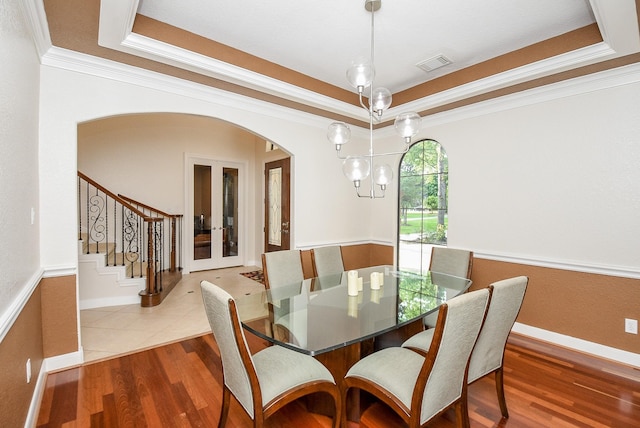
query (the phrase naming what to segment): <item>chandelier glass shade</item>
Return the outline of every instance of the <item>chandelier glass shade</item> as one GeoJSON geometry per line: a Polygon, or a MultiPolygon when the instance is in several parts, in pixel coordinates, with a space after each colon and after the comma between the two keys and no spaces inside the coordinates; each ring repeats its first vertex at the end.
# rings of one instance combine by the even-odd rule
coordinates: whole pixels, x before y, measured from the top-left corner
{"type": "Polygon", "coordinates": [[[381,87],[374,88],[375,69],[374,62],[374,14],[381,6],[381,0],[365,0],[365,9],[371,13],[371,47],[369,59],[359,59],[352,62],[346,73],[347,81],[358,91],[360,106],[368,113],[369,123],[369,153],[361,155],[341,156],[342,146],[348,142],[351,136],[351,130],[345,122],[334,122],[328,126],[327,138],[335,147],[338,158],[343,160],[343,172],[348,179],[354,183],[358,197],[382,198],[388,184],[392,181],[393,175],[392,168],[387,164],[376,165],[372,167],[374,158],[385,156],[403,154],[408,151],[412,138],[420,131],[421,119],[417,113],[411,112],[400,114],[394,122],[394,126],[399,135],[403,138],[404,144],[403,150],[385,153],[379,153],[374,150],[373,131],[374,121],[380,122],[385,111],[392,105],[392,94],[387,88],[381,87]],[[369,195],[360,195],[361,182],[369,177],[373,169],[369,195]],[[364,103],[365,89],[368,89],[368,103],[364,103]],[[376,192],[375,185],[379,186],[380,193],[376,192]]]}

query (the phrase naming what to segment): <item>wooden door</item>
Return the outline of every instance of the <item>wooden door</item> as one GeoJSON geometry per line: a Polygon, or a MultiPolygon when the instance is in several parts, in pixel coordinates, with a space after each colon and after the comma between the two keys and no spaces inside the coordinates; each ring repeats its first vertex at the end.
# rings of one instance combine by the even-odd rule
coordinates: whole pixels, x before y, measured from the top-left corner
{"type": "Polygon", "coordinates": [[[277,251],[290,249],[290,230],[291,226],[290,211],[290,157],[265,164],[265,252],[277,251]]]}

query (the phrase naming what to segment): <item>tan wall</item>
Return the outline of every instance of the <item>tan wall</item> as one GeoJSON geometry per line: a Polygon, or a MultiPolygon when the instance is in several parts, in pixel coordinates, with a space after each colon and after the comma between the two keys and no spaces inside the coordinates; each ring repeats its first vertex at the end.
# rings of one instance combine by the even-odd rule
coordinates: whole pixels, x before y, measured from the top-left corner
{"type": "Polygon", "coordinates": [[[44,356],[49,357],[76,352],[79,348],[76,297],[76,276],[64,276],[60,277],[46,278],[41,281],[42,305],[43,343],[44,356]]]}
{"type": "Polygon", "coordinates": [[[44,357],[43,346],[41,307],[41,288],[39,285],[35,290],[10,330],[0,344],[0,427],[20,427],[24,425],[44,357]],[[26,363],[28,358],[31,362],[32,379],[30,383],[26,383],[26,363]]]}
{"type": "MultiPolygon", "coordinates": [[[[371,266],[390,264],[394,264],[393,256],[394,252],[394,248],[386,245],[372,244],[361,244],[357,245],[346,245],[341,247],[343,262],[346,270],[356,269],[371,266]]],[[[303,250],[301,253],[303,267],[303,271],[305,278],[309,278],[313,277],[313,270],[310,250],[303,250]]]]}
{"type": "Polygon", "coordinates": [[[472,277],[472,289],[484,287],[495,281],[519,275],[529,276],[529,283],[522,309],[517,320],[520,323],[634,353],[640,353],[640,336],[624,333],[624,318],[640,319],[640,280],[533,266],[474,258],[472,277]]]}
{"type": "MultiPolygon", "coordinates": [[[[472,281],[472,290],[488,286],[492,282],[515,276],[524,275],[529,277],[529,284],[523,305],[517,321],[526,325],[634,353],[640,353],[640,336],[624,332],[624,318],[640,319],[640,280],[512,263],[489,260],[475,257],[473,262],[472,281]]],[[[393,264],[393,247],[373,244],[342,246],[343,261],[346,269],[351,269],[384,264],[393,264]]],[[[306,278],[312,276],[311,260],[309,251],[303,251],[303,264],[306,278]]]]}
{"type": "Polygon", "coordinates": [[[36,383],[45,358],[71,353],[78,351],[78,335],[76,301],[76,276],[67,276],[41,279],[25,306],[0,345],[0,427],[19,427],[24,426],[36,383]],[[29,358],[31,362],[31,383],[26,383],[26,363],[29,358]]]}

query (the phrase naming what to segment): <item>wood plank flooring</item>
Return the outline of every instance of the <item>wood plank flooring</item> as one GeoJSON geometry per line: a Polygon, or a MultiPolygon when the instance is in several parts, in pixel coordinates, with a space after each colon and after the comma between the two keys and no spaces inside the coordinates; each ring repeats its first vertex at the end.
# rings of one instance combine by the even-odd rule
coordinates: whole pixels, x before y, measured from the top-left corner
{"type": "MultiPolygon", "coordinates": [[[[216,427],[220,410],[222,373],[218,348],[210,334],[111,359],[88,364],[49,375],[41,403],[37,427],[216,427]]],[[[505,357],[505,389],[510,418],[506,420],[501,419],[492,377],[483,378],[469,387],[469,408],[472,428],[489,427],[535,428],[542,427],[640,427],[640,370],[601,360],[512,334],[505,357]]],[[[294,427],[317,428],[331,426],[331,418],[307,412],[302,403],[294,403],[267,420],[267,427],[294,427]]],[[[401,421],[381,404],[374,404],[365,411],[359,424],[350,422],[350,427],[385,428],[402,426],[401,421]]],[[[251,427],[251,422],[233,399],[227,427],[251,427]]],[[[430,427],[455,427],[454,415],[450,411],[432,423],[430,427]]],[[[253,353],[267,344],[247,335],[253,353]]]]}

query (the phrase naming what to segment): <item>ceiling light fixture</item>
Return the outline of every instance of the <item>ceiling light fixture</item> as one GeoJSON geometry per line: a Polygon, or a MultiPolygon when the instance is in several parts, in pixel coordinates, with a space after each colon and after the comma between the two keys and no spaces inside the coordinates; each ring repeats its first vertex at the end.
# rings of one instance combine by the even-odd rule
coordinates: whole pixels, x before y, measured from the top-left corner
{"type": "Polygon", "coordinates": [[[361,181],[369,177],[374,158],[383,156],[403,154],[408,151],[412,138],[420,131],[421,118],[416,112],[403,113],[396,117],[394,125],[396,130],[404,139],[404,150],[395,152],[379,153],[374,152],[373,135],[373,121],[380,122],[384,111],[390,107],[392,99],[391,92],[384,87],[374,88],[373,83],[375,75],[374,60],[374,16],[376,11],[380,9],[382,0],[365,0],[365,9],[371,13],[371,47],[369,60],[355,60],[346,73],[348,82],[358,91],[360,105],[368,112],[369,120],[369,153],[364,155],[342,156],[340,152],[342,145],[349,141],[351,132],[348,126],[343,122],[334,122],[329,126],[327,136],[330,142],[334,144],[338,158],[343,160],[343,171],[346,177],[354,183],[358,197],[380,198],[384,197],[385,191],[393,176],[393,171],[388,164],[374,165],[369,194],[364,196],[360,194],[361,181]],[[363,96],[365,88],[369,88],[368,106],[364,104],[363,96]],[[374,184],[380,187],[381,193],[377,194],[374,184]]]}

